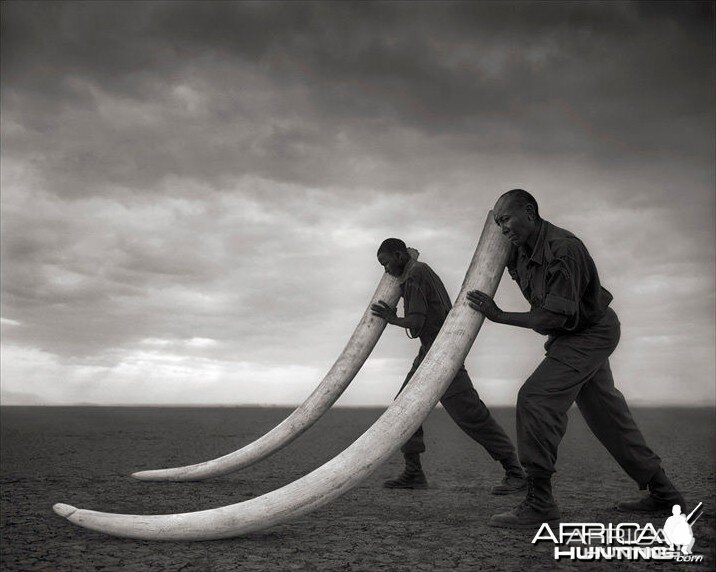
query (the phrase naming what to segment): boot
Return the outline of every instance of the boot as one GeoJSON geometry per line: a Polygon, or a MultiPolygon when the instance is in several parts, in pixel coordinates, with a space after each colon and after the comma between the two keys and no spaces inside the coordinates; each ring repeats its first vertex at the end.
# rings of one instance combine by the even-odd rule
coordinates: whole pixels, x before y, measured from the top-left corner
{"type": "Polygon", "coordinates": [[[420,456],[417,452],[404,454],[405,462],[405,470],[401,475],[394,479],[385,481],[383,486],[386,488],[417,489],[425,489],[428,485],[426,477],[421,467],[420,456]]]}
{"type": "Polygon", "coordinates": [[[527,487],[527,478],[516,456],[505,458],[501,462],[505,471],[505,475],[500,484],[494,486],[491,490],[491,494],[496,495],[506,495],[525,490],[527,487]]]}
{"type": "Polygon", "coordinates": [[[527,497],[516,507],[509,511],[492,516],[489,522],[490,526],[504,528],[532,528],[540,525],[545,522],[554,523],[559,522],[560,516],[558,508],[552,496],[551,482],[550,478],[539,478],[527,476],[527,497]]]}
{"type": "Polygon", "coordinates": [[[671,514],[674,505],[679,505],[684,513],[686,512],[685,500],[668,478],[661,467],[657,472],[650,480],[647,484],[649,491],[648,495],[638,500],[632,501],[622,501],[617,504],[616,509],[623,512],[634,512],[671,514]]]}

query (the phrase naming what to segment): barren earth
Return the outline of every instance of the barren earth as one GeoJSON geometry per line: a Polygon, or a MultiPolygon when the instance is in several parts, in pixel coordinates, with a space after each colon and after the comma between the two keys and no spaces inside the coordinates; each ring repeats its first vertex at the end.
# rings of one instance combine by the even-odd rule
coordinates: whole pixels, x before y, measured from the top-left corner
{"type": "MultiPolygon", "coordinates": [[[[74,526],[51,512],[53,503],[64,502],[87,509],[138,514],[185,512],[236,503],[273,490],[306,474],[344,449],[382,413],[375,409],[334,409],[297,441],[271,457],[238,473],[199,483],[146,483],[128,477],[135,470],[189,464],[227,453],[265,433],[290,413],[286,408],[181,408],[3,407],[2,418],[2,571],[55,570],[171,570],[194,571],[273,570],[421,571],[426,570],[714,570],[714,415],[711,409],[637,409],[633,412],[649,443],[662,458],[666,472],[683,491],[690,507],[703,501],[705,512],[694,527],[694,553],[705,555],[702,564],[680,564],[661,562],[555,562],[552,545],[530,543],[535,531],[504,531],[487,526],[489,515],[511,508],[520,498],[491,496],[488,489],[501,478],[500,467],[478,446],[460,432],[442,409],[434,411],[425,424],[428,449],[423,461],[431,487],[421,492],[382,489],[382,480],[401,471],[401,456],[396,455],[354,490],[312,514],[262,532],[228,540],[187,543],[134,541],[108,537],[74,526]]],[[[665,518],[632,517],[612,510],[616,501],[641,494],[590,433],[576,409],[571,410],[568,431],[561,448],[554,490],[565,522],[652,522],[660,528],[665,518]]],[[[493,413],[514,438],[514,410],[497,408],[493,413]]]]}

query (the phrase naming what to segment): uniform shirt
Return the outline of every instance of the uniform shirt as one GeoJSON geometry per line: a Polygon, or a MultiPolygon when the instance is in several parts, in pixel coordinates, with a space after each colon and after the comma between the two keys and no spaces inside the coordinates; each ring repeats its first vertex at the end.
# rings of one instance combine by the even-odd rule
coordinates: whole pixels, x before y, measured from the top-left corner
{"type": "Polygon", "coordinates": [[[419,337],[423,346],[430,347],[440,330],[452,306],[449,296],[442,282],[438,276],[427,264],[412,259],[406,268],[401,286],[401,291],[404,301],[405,316],[415,314],[424,316],[424,323],[420,330],[410,330],[411,337],[419,337]]]}
{"type": "Polygon", "coordinates": [[[569,317],[562,327],[544,331],[536,330],[540,333],[555,336],[578,332],[598,322],[604,315],[613,297],[600,283],[596,267],[584,244],[570,232],[553,225],[543,219],[532,253],[514,246],[507,266],[511,276],[518,284],[523,294],[533,309],[543,309],[569,317]]]}

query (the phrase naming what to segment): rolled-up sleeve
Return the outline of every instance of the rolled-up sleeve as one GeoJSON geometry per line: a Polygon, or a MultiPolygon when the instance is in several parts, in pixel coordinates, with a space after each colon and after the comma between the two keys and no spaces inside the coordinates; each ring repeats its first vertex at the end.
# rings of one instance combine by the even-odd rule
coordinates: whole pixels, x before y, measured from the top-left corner
{"type": "Polygon", "coordinates": [[[404,293],[404,307],[405,315],[416,314],[427,316],[427,308],[425,295],[422,291],[418,279],[410,278],[405,282],[404,293]]]}
{"type": "Polygon", "coordinates": [[[409,278],[404,285],[404,313],[406,317],[410,315],[419,315],[423,317],[422,325],[417,328],[409,328],[409,337],[415,338],[419,336],[427,317],[428,308],[427,307],[426,297],[417,278],[409,278]]]}
{"type": "Polygon", "coordinates": [[[578,313],[580,296],[580,274],[581,270],[577,258],[568,253],[551,261],[547,269],[545,298],[541,308],[549,311],[567,316],[573,316],[578,313]]]}

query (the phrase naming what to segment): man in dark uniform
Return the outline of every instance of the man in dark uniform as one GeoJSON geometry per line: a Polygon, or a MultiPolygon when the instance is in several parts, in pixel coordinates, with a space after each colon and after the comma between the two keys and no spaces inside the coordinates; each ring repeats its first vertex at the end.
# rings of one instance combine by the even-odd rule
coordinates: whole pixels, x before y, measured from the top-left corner
{"type": "MultiPolygon", "coordinates": [[[[401,388],[405,387],[421,363],[439,332],[452,306],[449,296],[441,280],[428,265],[410,256],[404,242],[391,237],[382,243],[377,254],[379,262],[389,274],[399,277],[401,284],[401,292],[404,302],[405,317],[398,318],[395,309],[382,302],[372,305],[372,313],[390,323],[407,329],[412,337],[418,337],[421,342],[420,350],[401,388]]],[[[493,494],[508,494],[526,489],[526,479],[510,439],[494,419],[474,388],[463,364],[441,399],[442,405],[459,427],[473,439],[482,445],[492,457],[503,465],[506,472],[502,482],[491,489],[493,494]]],[[[405,461],[405,470],[398,478],[386,481],[383,485],[388,488],[425,488],[428,483],[421,467],[420,454],[426,450],[421,426],[401,448],[405,461]]]]}
{"type": "Polygon", "coordinates": [[[507,268],[531,306],[530,312],[505,312],[498,308],[490,296],[476,290],[467,294],[470,306],[494,322],[532,329],[548,337],[545,347],[547,356],[520,389],[517,402],[517,430],[520,459],[528,475],[527,498],[513,510],[492,517],[490,524],[501,527],[526,527],[559,519],[559,512],[552,495],[551,476],[554,472],[558,446],[566,430],[568,409],[575,401],[591,430],[625,471],[643,490],[649,487],[649,495],[638,501],[620,503],[617,508],[624,511],[653,512],[670,512],[674,504],[684,505],[683,498],[664,474],[659,457],[649,448],[634,421],[622,394],[615,388],[608,358],[617,345],[620,335],[620,324],[614,311],[609,306],[613,296],[601,286],[595,265],[583,243],[572,234],[540,218],[536,200],[524,190],[516,189],[501,195],[494,209],[494,220],[514,246],[507,268]]]}

